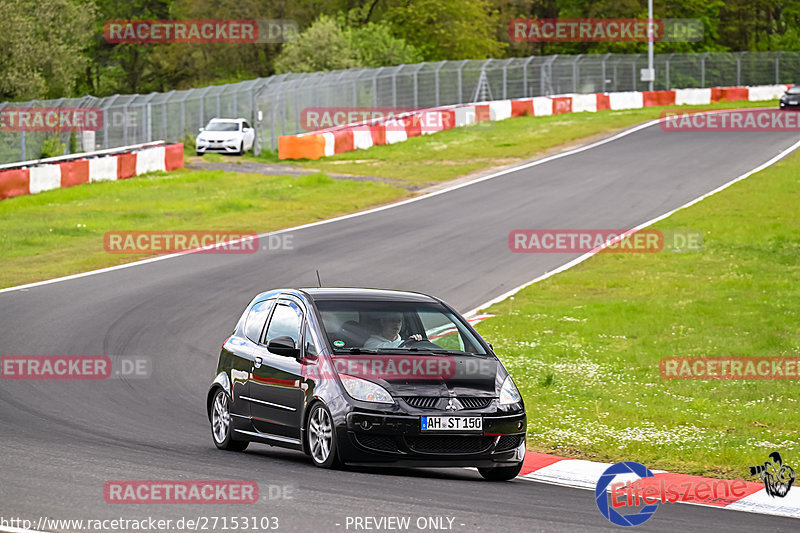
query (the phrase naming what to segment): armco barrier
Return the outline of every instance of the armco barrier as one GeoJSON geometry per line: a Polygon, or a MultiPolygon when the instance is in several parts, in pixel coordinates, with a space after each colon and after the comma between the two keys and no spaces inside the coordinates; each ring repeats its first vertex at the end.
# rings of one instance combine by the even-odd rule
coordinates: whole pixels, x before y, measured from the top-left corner
{"type": "Polygon", "coordinates": [[[147,172],[159,170],[174,170],[184,166],[182,142],[174,144],[154,146],[148,145],[137,151],[107,154],[101,152],[95,157],[87,157],[94,154],[77,154],[74,159],[57,158],[53,161],[28,167],[0,169],[0,200],[60,188],[70,187],[91,182],[110,181],[125,179],[147,172]]]}
{"type": "Polygon", "coordinates": [[[493,121],[528,115],[542,116],[566,113],[632,109],[654,106],[687,105],[703,105],[721,101],[748,100],[752,101],[776,99],[791,85],[772,85],[753,87],[724,87],[700,89],[683,89],[641,92],[637,91],[611,93],[575,94],[484,102],[472,104],[446,106],[404,113],[392,118],[379,118],[302,134],[280,136],[279,141],[279,159],[313,159],[377,145],[390,144],[404,141],[411,137],[484,121],[493,121]],[[439,119],[429,120],[430,115],[438,113],[439,119]]]}

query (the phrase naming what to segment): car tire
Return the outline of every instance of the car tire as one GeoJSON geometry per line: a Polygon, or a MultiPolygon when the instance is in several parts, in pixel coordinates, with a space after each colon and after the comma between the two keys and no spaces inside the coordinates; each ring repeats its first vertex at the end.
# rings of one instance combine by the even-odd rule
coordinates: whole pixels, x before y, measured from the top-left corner
{"type": "Polygon", "coordinates": [[[523,462],[520,462],[514,466],[486,468],[477,468],[483,478],[489,481],[506,481],[511,480],[517,477],[523,466],[523,462]]]}
{"type": "Polygon", "coordinates": [[[196,151],[196,156],[201,157],[202,157],[203,153],[199,152],[196,151]]]}
{"type": "Polygon", "coordinates": [[[306,435],[309,453],[315,465],[321,468],[334,468],[340,466],[333,423],[333,419],[327,407],[323,403],[319,402],[313,406],[306,423],[306,435]]]}
{"type": "Polygon", "coordinates": [[[240,147],[238,152],[237,155],[242,156],[244,153],[243,140],[241,144],[240,142],[240,147]]]}
{"type": "Polygon", "coordinates": [[[221,388],[215,392],[210,409],[211,409],[211,421],[212,437],[217,448],[230,451],[242,452],[249,446],[249,441],[234,440],[230,412],[230,402],[227,393],[221,388]]]}

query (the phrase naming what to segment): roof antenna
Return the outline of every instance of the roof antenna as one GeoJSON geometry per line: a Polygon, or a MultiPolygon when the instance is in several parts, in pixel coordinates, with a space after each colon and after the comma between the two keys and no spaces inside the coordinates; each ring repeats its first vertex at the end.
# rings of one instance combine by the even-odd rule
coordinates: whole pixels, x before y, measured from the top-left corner
{"type": "Polygon", "coordinates": [[[316,268],[316,273],[318,281],[318,287],[321,288],[322,286],[319,270],[317,269],[316,268]]]}

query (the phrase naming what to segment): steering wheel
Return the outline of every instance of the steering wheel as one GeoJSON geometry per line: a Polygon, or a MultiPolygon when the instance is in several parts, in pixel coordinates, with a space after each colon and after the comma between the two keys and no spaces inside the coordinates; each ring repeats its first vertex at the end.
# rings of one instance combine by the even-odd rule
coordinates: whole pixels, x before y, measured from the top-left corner
{"type": "Polygon", "coordinates": [[[403,348],[409,346],[413,343],[422,342],[417,340],[412,337],[409,337],[409,338],[405,340],[399,345],[398,344],[398,348],[403,348]]]}

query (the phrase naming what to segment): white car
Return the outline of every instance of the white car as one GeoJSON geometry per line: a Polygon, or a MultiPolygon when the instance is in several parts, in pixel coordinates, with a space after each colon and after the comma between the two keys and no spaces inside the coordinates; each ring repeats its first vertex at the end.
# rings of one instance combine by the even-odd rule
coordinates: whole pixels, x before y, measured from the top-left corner
{"type": "Polygon", "coordinates": [[[220,152],[240,155],[253,148],[255,132],[246,119],[241,118],[235,119],[228,119],[214,118],[209,121],[205,128],[200,128],[200,132],[196,139],[196,152],[198,156],[202,155],[207,152],[220,152]]]}

